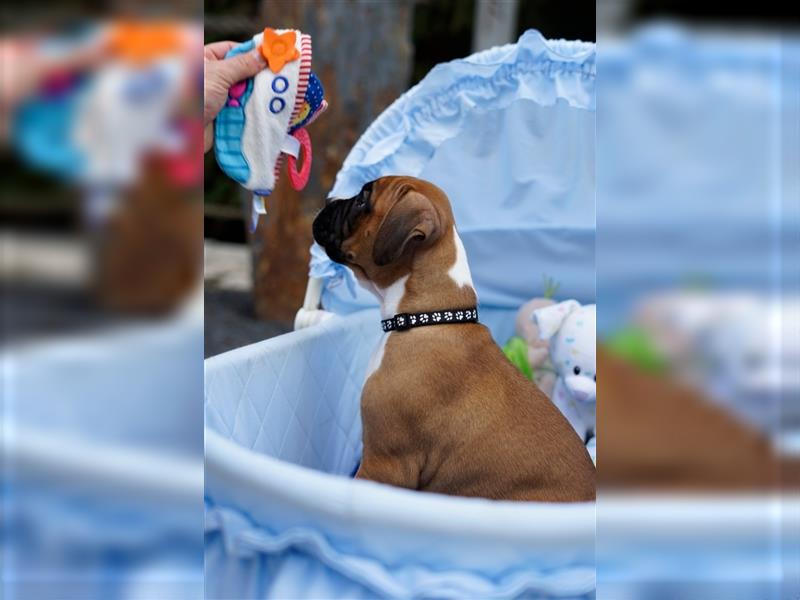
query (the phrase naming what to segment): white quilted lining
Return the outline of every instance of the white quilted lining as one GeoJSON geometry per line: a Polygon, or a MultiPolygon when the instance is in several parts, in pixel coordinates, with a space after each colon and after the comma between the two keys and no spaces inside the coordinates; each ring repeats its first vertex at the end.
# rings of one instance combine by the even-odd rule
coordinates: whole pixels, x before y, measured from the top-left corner
{"type": "MultiPolygon", "coordinates": [[[[206,361],[207,450],[206,457],[207,535],[222,535],[218,542],[232,558],[259,554],[261,561],[229,560],[249,565],[254,577],[263,578],[264,559],[274,563],[287,581],[292,568],[307,555],[312,557],[311,571],[329,570],[373,589],[407,590],[390,595],[412,596],[424,573],[426,590],[451,590],[456,579],[472,590],[483,589],[482,597],[508,597],[506,575],[521,589],[538,591],[553,590],[547,578],[554,577],[560,592],[588,593],[594,589],[594,503],[556,504],[499,502],[418,493],[369,482],[348,480],[361,455],[360,392],[368,359],[381,334],[378,311],[370,310],[343,317],[337,316],[316,326],[236,350],[206,361]],[[385,539],[394,539],[397,543],[386,546],[385,539]]],[[[211,572],[234,564],[220,556],[211,572]]],[[[500,311],[504,321],[516,311],[500,311]]]]}
{"type": "Polygon", "coordinates": [[[360,396],[368,360],[382,333],[379,324],[380,317],[377,310],[367,310],[344,317],[335,317],[311,328],[234,350],[206,360],[206,424],[227,439],[252,450],[290,463],[333,474],[351,476],[361,457],[360,396]]]}
{"type": "Polygon", "coordinates": [[[209,359],[206,364],[206,391],[207,425],[228,439],[253,450],[292,463],[335,474],[350,475],[357,465],[361,451],[361,426],[358,408],[367,360],[381,335],[378,311],[366,311],[346,318],[334,318],[307,330],[268,340],[209,359]]]}

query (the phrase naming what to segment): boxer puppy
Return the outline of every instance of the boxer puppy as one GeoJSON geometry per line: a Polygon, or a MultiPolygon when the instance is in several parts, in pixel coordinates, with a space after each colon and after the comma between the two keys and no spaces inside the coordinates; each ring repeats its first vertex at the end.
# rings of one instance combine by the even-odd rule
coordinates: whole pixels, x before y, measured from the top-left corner
{"type": "MultiPolygon", "coordinates": [[[[385,333],[371,360],[362,394],[363,458],[356,477],[416,490],[493,499],[561,502],[594,500],[595,496],[595,468],[579,437],[551,401],[506,359],[484,325],[464,322],[432,325],[385,333]]],[[[332,260],[350,266],[362,285],[379,297],[383,320],[402,313],[471,308],[478,304],[463,246],[456,230],[450,204],[444,192],[430,183],[410,177],[384,177],[365,185],[356,197],[331,201],[314,220],[313,235],[332,260]]]]}

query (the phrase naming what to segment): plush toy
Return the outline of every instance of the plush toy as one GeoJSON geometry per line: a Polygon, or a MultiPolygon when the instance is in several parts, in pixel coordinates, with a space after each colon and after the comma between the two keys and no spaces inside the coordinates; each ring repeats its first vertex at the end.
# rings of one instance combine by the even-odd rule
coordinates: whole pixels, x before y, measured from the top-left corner
{"type": "Polygon", "coordinates": [[[103,225],[116,209],[119,198],[137,184],[154,156],[171,162],[168,173],[178,185],[192,188],[201,182],[203,163],[195,143],[195,129],[202,131],[201,119],[185,114],[184,105],[193,105],[193,65],[202,32],[190,25],[126,21],[89,28],[77,34],[60,36],[33,46],[26,52],[45,64],[53,62],[55,56],[63,55],[65,64],[93,54],[97,57],[82,67],[53,68],[36,92],[19,106],[13,117],[12,140],[22,158],[34,167],[78,184],[84,193],[84,213],[87,223],[96,226],[103,225]]]}
{"type": "Polygon", "coordinates": [[[516,366],[543,391],[551,398],[556,379],[556,375],[549,358],[549,351],[548,342],[540,340],[539,327],[532,319],[532,315],[535,310],[555,304],[553,299],[560,285],[550,276],[543,276],[543,297],[534,298],[524,304],[517,313],[515,325],[515,336],[511,338],[503,349],[510,361],[516,366]]]}
{"type": "Polygon", "coordinates": [[[310,36],[295,30],[275,30],[268,28],[250,40],[231,49],[226,56],[233,56],[258,48],[269,65],[254,77],[240,82],[230,89],[228,100],[215,121],[215,152],[218,163],[225,173],[253,193],[253,204],[251,230],[255,229],[260,214],[265,214],[264,198],[270,195],[279,176],[282,156],[286,154],[288,176],[293,187],[298,190],[304,188],[308,180],[312,158],[310,137],[304,128],[316,119],[327,107],[322,86],[315,74],[311,72],[312,49],[310,36]],[[298,172],[297,163],[302,148],[303,153],[302,166],[298,172]]]}
{"type": "Polygon", "coordinates": [[[530,318],[535,310],[555,304],[551,298],[534,298],[523,305],[517,313],[515,331],[516,335],[510,339],[504,348],[506,355],[517,367],[543,391],[550,397],[552,394],[557,376],[550,361],[548,343],[540,339],[539,326],[530,318]]]}
{"type": "Polygon", "coordinates": [[[553,403],[559,408],[582,439],[588,441],[595,433],[596,389],[596,304],[581,306],[576,300],[568,300],[536,309],[531,318],[538,327],[540,339],[549,341],[549,353],[552,364],[557,374],[557,378],[552,396],[553,403]]]}

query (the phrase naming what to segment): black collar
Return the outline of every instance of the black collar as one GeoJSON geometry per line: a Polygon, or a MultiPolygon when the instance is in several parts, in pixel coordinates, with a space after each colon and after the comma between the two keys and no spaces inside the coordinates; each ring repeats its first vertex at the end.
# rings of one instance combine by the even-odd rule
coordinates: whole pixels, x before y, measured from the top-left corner
{"type": "Polygon", "coordinates": [[[400,313],[391,318],[380,321],[384,332],[399,331],[403,331],[412,328],[433,325],[460,323],[474,323],[478,322],[477,306],[469,308],[449,309],[435,311],[412,313],[400,313]]]}

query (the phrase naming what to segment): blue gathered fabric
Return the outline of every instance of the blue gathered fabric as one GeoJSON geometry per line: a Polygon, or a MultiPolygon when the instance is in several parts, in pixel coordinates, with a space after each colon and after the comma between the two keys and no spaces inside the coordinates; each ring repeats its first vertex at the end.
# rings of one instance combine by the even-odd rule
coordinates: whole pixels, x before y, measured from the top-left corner
{"type": "MultiPolygon", "coordinates": [[[[342,547],[328,537],[324,529],[297,527],[277,533],[258,527],[243,514],[219,506],[207,505],[205,526],[207,545],[206,557],[213,565],[224,547],[223,559],[233,556],[237,557],[235,573],[225,573],[236,577],[240,590],[256,589],[274,598],[296,597],[298,590],[297,576],[303,574],[303,590],[310,593],[304,597],[327,597],[334,588],[338,597],[371,599],[376,597],[395,598],[517,598],[534,593],[544,597],[588,598],[595,586],[595,573],[591,566],[551,569],[532,557],[529,563],[494,574],[489,574],[476,569],[445,567],[406,557],[394,565],[388,565],[376,556],[342,547]],[[279,565],[292,564],[288,573],[275,568],[276,577],[264,580],[263,565],[258,559],[264,556],[279,557],[291,549],[297,549],[288,560],[275,559],[279,565]],[[320,566],[325,566],[324,577],[320,577],[320,566]],[[315,588],[322,594],[316,595],[315,588]]],[[[212,595],[222,582],[207,574],[206,591],[212,595]]]]}
{"type": "MultiPolygon", "coordinates": [[[[437,66],[417,85],[400,97],[370,126],[346,158],[330,197],[351,197],[365,183],[384,175],[412,175],[435,182],[448,194],[469,259],[481,306],[512,308],[543,292],[544,274],[561,283],[560,294],[589,302],[594,299],[594,161],[595,51],[593,43],[545,40],[537,31],[527,31],[517,43],[499,47],[437,66]]],[[[376,305],[375,298],[357,286],[351,270],[334,264],[316,244],[312,249],[310,276],[324,278],[323,306],[342,315],[376,305]]]]}

